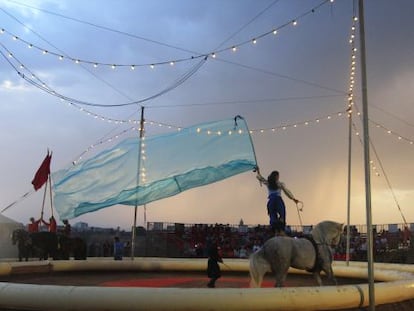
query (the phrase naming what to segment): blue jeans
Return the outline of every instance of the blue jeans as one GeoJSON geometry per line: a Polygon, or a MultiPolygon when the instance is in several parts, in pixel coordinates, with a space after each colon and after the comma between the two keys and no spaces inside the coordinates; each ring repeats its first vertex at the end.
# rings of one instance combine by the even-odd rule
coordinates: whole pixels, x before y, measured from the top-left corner
{"type": "Polygon", "coordinates": [[[281,196],[280,196],[276,194],[270,194],[268,198],[267,208],[269,217],[270,217],[270,224],[274,231],[283,231],[285,230],[286,218],[286,209],[285,204],[281,196]]]}

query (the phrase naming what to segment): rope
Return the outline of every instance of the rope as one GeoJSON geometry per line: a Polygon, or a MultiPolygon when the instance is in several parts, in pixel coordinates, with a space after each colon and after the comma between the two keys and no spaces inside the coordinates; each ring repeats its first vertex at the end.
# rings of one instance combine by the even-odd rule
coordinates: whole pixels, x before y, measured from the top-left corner
{"type": "Polygon", "coordinates": [[[303,211],[303,207],[304,205],[302,201],[298,201],[300,202],[296,203],[296,207],[297,211],[300,224],[301,227],[303,227],[302,221],[300,213],[301,212],[303,211]]]}
{"type": "Polygon", "coordinates": [[[13,206],[30,195],[35,192],[33,191],[35,190],[30,190],[32,191],[29,191],[24,194],[18,199],[11,203],[0,211],[0,213],[2,213],[9,209],[9,208],[13,206]]]}

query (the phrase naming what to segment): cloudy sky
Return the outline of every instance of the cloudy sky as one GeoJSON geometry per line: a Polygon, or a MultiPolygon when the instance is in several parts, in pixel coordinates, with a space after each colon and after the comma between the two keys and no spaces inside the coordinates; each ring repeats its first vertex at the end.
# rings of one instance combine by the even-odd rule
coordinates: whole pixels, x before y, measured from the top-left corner
{"type": "MultiPolygon", "coordinates": [[[[131,123],[116,124],[110,120],[139,120],[141,107],[145,106],[146,136],[171,130],[162,124],[180,127],[243,115],[250,127],[259,165],[264,176],[276,169],[281,172],[281,179],[305,205],[301,217],[304,224],[314,224],[325,219],[346,222],[347,208],[348,120],[343,112],[347,109],[351,67],[351,27],[357,4],[353,1],[291,0],[131,1],[32,0],[26,1],[0,0],[0,118],[0,210],[17,201],[2,214],[26,224],[30,216],[40,217],[43,191],[32,192],[31,181],[48,149],[53,150],[52,172],[66,167],[81,155],[85,158],[92,156],[94,151],[84,153],[93,144],[98,151],[111,147],[109,138],[124,132],[120,139],[138,134],[129,130],[131,123]],[[152,97],[136,105],[123,105],[152,97]],[[200,55],[210,55],[202,64],[200,55]],[[69,100],[61,100],[56,94],[63,96],[69,100]]],[[[410,0],[365,0],[365,11],[369,113],[372,148],[372,211],[374,223],[402,223],[404,216],[409,223],[414,222],[414,167],[412,160],[414,153],[414,114],[413,101],[414,77],[414,24],[412,17],[414,3],[410,0]]],[[[147,205],[147,221],[237,224],[241,218],[247,224],[267,224],[266,189],[258,184],[254,173],[248,172],[217,183],[198,188],[147,205]]],[[[351,223],[366,224],[365,193],[363,167],[363,148],[358,133],[362,133],[360,117],[355,114],[352,144],[351,223]]],[[[115,206],[75,218],[71,222],[85,221],[92,226],[129,228],[133,221],[133,206],[115,206]]],[[[362,111],[358,22],[357,24],[354,99],[357,109],[362,111]]],[[[300,224],[294,203],[286,198],[289,225],[300,224]]],[[[139,207],[138,223],[143,224],[143,208],[139,207]]],[[[45,217],[50,216],[50,204],[46,204],[45,217]]]]}

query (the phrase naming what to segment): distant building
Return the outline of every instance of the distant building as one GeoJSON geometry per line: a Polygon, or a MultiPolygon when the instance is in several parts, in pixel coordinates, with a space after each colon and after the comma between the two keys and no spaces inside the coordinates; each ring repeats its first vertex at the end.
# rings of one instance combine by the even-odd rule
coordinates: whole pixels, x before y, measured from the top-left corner
{"type": "Polygon", "coordinates": [[[81,232],[82,231],[87,231],[89,229],[88,224],[89,223],[82,222],[78,222],[76,223],[71,227],[77,231],[81,232]]]}

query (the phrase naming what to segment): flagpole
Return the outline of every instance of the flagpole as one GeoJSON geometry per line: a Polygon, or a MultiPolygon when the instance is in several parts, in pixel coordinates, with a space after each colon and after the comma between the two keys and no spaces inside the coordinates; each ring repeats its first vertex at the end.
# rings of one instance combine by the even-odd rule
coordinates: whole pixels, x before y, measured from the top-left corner
{"type": "Polygon", "coordinates": [[[141,147],[142,139],[144,135],[144,106],[141,106],[141,114],[140,125],[139,132],[140,130],[139,140],[138,155],[137,176],[137,189],[135,205],[134,210],[134,219],[132,231],[131,246],[131,260],[135,260],[134,259],[135,241],[136,237],[137,211],[138,209],[138,189],[140,178],[140,174],[141,152],[141,147]]]}
{"type": "Polygon", "coordinates": [[[42,204],[41,215],[41,219],[43,219],[44,208],[45,204],[47,191],[48,185],[47,181],[45,184],[45,187],[44,191],[42,204]]]}
{"type": "Polygon", "coordinates": [[[53,205],[52,190],[51,177],[49,173],[48,179],[49,183],[50,199],[51,215],[51,216],[55,216],[53,214],[53,205]]]}

